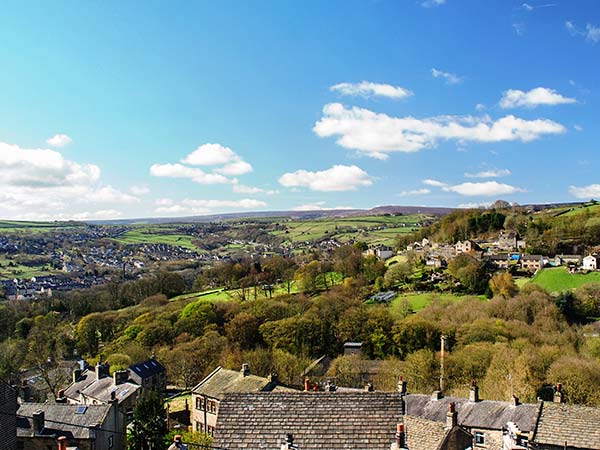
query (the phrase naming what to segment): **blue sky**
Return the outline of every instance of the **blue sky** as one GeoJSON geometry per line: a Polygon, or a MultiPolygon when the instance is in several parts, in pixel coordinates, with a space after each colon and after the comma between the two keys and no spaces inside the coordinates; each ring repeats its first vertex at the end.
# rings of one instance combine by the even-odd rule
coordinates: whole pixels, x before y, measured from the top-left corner
{"type": "Polygon", "coordinates": [[[387,204],[443,206],[486,205],[500,198],[520,203],[574,201],[600,197],[598,170],[600,83],[600,3],[595,1],[363,0],[338,1],[138,2],[4,2],[0,24],[0,217],[26,219],[75,219],[173,216],[238,211],[368,207],[387,204]]]}

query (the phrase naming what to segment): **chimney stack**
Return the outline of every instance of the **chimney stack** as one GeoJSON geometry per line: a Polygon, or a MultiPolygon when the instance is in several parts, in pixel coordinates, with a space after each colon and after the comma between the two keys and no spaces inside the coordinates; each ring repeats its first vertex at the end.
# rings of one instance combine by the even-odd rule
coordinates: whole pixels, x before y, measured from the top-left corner
{"type": "Polygon", "coordinates": [[[32,418],[33,424],[33,431],[37,434],[41,434],[45,426],[45,415],[44,411],[40,410],[39,410],[34,413],[33,414],[32,418]]]}
{"type": "Polygon", "coordinates": [[[67,439],[65,436],[61,436],[57,438],[58,446],[58,450],[67,450],[67,439]]]}
{"type": "Polygon", "coordinates": [[[398,423],[397,426],[397,430],[395,436],[395,440],[392,444],[390,448],[390,450],[405,450],[406,448],[406,435],[403,423],[398,423]]]}
{"type": "Polygon", "coordinates": [[[446,420],[446,429],[449,430],[453,428],[453,427],[457,425],[457,416],[456,407],[454,402],[450,402],[449,405],[446,420]]]}
{"type": "Polygon", "coordinates": [[[333,392],[336,390],[336,386],[335,385],[332,381],[331,379],[327,379],[325,386],[325,391],[328,392],[333,392]]]}
{"type": "Polygon", "coordinates": [[[442,399],[443,397],[442,391],[438,390],[437,390],[435,391],[434,391],[431,397],[431,400],[437,401],[442,399]]]}
{"type": "Polygon", "coordinates": [[[517,396],[513,395],[512,396],[512,406],[518,406],[520,403],[519,398],[517,396]]]}
{"type": "Polygon", "coordinates": [[[563,398],[562,386],[561,383],[557,383],[559,384],[556,384],[555,390],[553,398],[553,402],[558,403],[563,403],[564,399],[563,398]]]}
{"type": "Polygon", "coordinates": [[[310,380],[307,376],[304,380],[304,391],[308,392],[309,390],[310,392],[310,380]]]}
{"type": "Polygon", "coordinates": [[[470,390],[469,393],[469,401],[472,402],[478,402],[480,401],[479,394],[479,389],[476,381],[474,379],[471,384],[470,390]]]}
{"type": "Polygon", "coordinates": [[[279,380],[278,379],[278,374],[275,372],[271,372],[271,373],[268,378],[270,383],[274,385],[277,385],[279,380]]]}
{"type": "Polygon", "coordinates": [[[56,403],[66,403],[67,400],[65,396],[65,390],[59,390],[58,394],[55,400],[56,403]]]}
{"type": "Polygon", "coordinates": [[[129,372],[126,370],[118,370],[113,373],[114,384],[117,385],[121,384],[127,381],[128,381],[129,376],[129,372]]]}
{"type": "Polygon", "coordinates": [[[103,364],[102,362],[98,362],[96,366],[96,376],[98,380],[109,376],[109,367],[108,363],[103,364]]]}
{"type": "Polygon", "coordinates": [[[81,377],[82,373],[82,369],[78,368],[77,368],[73,370],[73,383],[78,382],[81,377]]]}
{"type": "Polygon", "coordinates": [[[116,400],[116,390],[112,390],[114,391],[111,391],[110,396],[110,401],[113,402],[116,400]]]}
{"type": "Polygon", "coordinates": [[[402,395],[406,395],[407,393],[407,383],[404,379],[403,381],[403,376],[400,376],[397,386],[398,392],[402,395]]]}
{"type": "Polygon", "coordinates": [[[365,385],[364,390],[366,392],[374,392],[374,387],[372,383],[370,382],[369,382],[365,385]]]}
{"type": "Polygon", "coordinates": [[[29,402],[31,399],[31,389],[29,385],[27,380],[23,380],[22,384],[21,385],[21,395],[23,402],[29,402]]]}
{"type": "Polygon", "coordinates": [[[250,375],[250,371],[249,364],[245,363],[241,365],[243,366],[242,367],[241,371],[244,377],[250,375]]]}
{"type": "Polygon", "coordinates": [[[297,450],[298,446],[293,444],[293,435],[291,434],[287,434],[285,441],[281,444],[281,450],[297,450]]]}

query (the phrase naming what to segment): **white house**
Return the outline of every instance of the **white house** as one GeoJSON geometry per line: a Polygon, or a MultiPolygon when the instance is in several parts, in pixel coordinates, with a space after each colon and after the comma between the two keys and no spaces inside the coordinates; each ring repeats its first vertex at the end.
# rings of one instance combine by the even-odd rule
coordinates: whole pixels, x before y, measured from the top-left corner
{"type": "Polygon", "coordinates": [[[583,269],[586,270],[597,270],[598,268],[598,256],[596,255],[589,255],[583,258],[583,269]]]}

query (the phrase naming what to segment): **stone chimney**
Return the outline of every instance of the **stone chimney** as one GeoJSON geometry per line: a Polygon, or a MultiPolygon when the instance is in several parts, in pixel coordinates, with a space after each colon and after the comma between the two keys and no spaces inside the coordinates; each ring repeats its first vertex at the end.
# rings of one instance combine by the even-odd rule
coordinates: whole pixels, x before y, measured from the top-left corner
{"type": "Polygon", "coordinates": [[[121,384],[128,381],[129,376],[129,372],[126,370],[118,370],[120,371],[115,371],[113,374],[114,384],[117,385],[121,384]]]}
{"type": "Polygon", "coordinates": [[[520,402],[518,397],[514,395],[512,395],[511,405],[513,406],[517,406],[520,405],[520,402]]]}
{"type": "Polygon", "coordinates": [[[58,448],[58,450],[67,450],[67,439],[65,436],[61,436],[57,438],[58,448]]]}
{"type": "Polygon", "coordinates": [[[278,374],[275,372],[271,372],[269,376],[268,377],[269,382],[273,385],[277,385],[279,381],[278,378],[278,374]]]}
{"type": "Polygon", "coordinates": [[[66,397],[65,396],[65,390],[59,390],[58,394],[55,400],[56,403],[66,403],[67,401],[66,397]]]}
{"type": "Polygon", "coordinates": [[[116,390],[112,390],[114,391],[111,391],[110,396],[110,401],[113,402],[116,400],[116,390]]]}
{"type": "Polygon", "coordinates": [[[431,396],[431,400],[437,401],[442,399],[443,398],[443,394],[442,391],[438,390],[435,390],[431,396]]]}
{"type": "Polygon", "coordinates": [[[563,403],[564,399],[563,396],[562,387],[561,383],[557,383],[559,384],[556,384],[553,398],[553,402],[558,403],[563,403]]]}
{"type": "Polygon", "coordinates": [[[327,379],[325,386],[325,391],[328,392],[334,392],[337,388],[335,384],[333,383],[331,379],[327,379]]]}
{"type": "Polygon", "coordinates": [[[241,372],[243,375],[245,377],[249,375],[250,375],[250,371],[249,364],[245,363],[243,364],[242,365],[241,372]]]}
{"type": "Polygon", "coordinates": [[[73,382],[74,383],[76,383],[81,377],[82,373],[82,369],[78,368],[74,369],[72,374],[73,382]]]}
{"type": "Polygon", "coordinates": [[[37,434],[41,434],[45,426],[45,415],[44,411],[40,410],[38,410],[34,413],[33,414],[32,418],[33,426],[33,431],[37,434]]]}
{"type": "Polygon", "coordinates": [[[479,394],[479,389],[476,381],[474,380],[473,379],[469,392],[469,401],[472,402],[478,402],[480,401],[479,394]]]}
{"type": "Polygon", "coordinates": [[[374,392],[374,387],[372,383],[370,382],[369,382],[365,385],[364,390],[366,392],[374,392]]]}
{"type": "Polygon", "coordinates": [[[390,445],[390,450],[406,450],[406,435],[404,425],[403,423],[398,423],[396,432],[395,437],[395,441],[390,445]]]}
{"type": "Polygon", "coordinates": [[[454,402],[450,402],[452,403],[449,403],[448,411],[446,417],[446,429],[449,430],[453,428],[453,427],[457,425],[457,416],[456,407],[454,402]]]}
{"type": "Polygon", "coordinates": [[[397,384],[397,388],[398,392],[402,395],[406,395],[407,393],[407,383],[403,378],[401,375],[400,377],[397,384]]]}
{"type": "Polygon", "coordinates": [[[96,376],[98,380],[109,376],[109,364],[100,362],[95,366],[96,372],[96,376]]]}

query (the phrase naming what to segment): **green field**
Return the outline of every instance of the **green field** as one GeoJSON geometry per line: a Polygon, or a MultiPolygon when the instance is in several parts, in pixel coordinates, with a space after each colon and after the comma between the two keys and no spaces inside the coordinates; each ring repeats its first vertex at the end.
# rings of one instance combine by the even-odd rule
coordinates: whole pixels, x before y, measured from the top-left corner
{"type": "Polygon", "coordinates": [[[537,284],[550,292],[558,292],[577,288],[587,283],[596,282],[600,282],[600,272],[593,272],[585,274],[571,274],[567,272],[566,268],[562,267],[555,268],[550,268],[542,269],[528,282],[537,284]]]}
{"type": "Polygon", "coordinates": [[[179,233],[173,233],[171,229],[158,227],[140,227],[128,231],[113,240],[123,244],[164,244],[181,247],[196,251],[200,250],[192,241],[195,237],[179,233]]]}
{"type": "Polygon", "coordinates": [[[280,224],[285,226],[287,230],[276,230],[271,233],[290,242],[296,242],[317,240],[329,236],[343,242],[359,240],[371,244],[383,244],[388,245],[392,244],[397,234],[413,232],[415,227],[410,225],[426,220],[429,216],[419,215],[407,215],[405,216],[374,216],[339,218],[329,218],[314,220],[307,220],[285,221],[280,224]]]}
{"type": "Polygon", "coordinates": [[[5,233],[20,232],[35,233],[53,231],[60,229],[76,228],[85,225],[81,224],[64,222],[42,222],[20,221],[14,221],[0,220],[0,232],[5,233]]]}
{"type": "Polygon", "coordinates": [[[435,301],[452,301],[450,302],[461,301],[470,298],[477,298],[481,300],[487,300],[485,296],[472,296],[460,295],[449,293],[444,293],[440,294],[438,293],[429,292],[425,293],[413,293],[399,294],[390,304],[391,311],[393,315],[402,316],[402,299],[407,299],[409,302],[413,311],[418,311],[424,308],[432,302],[435,301]]]}

